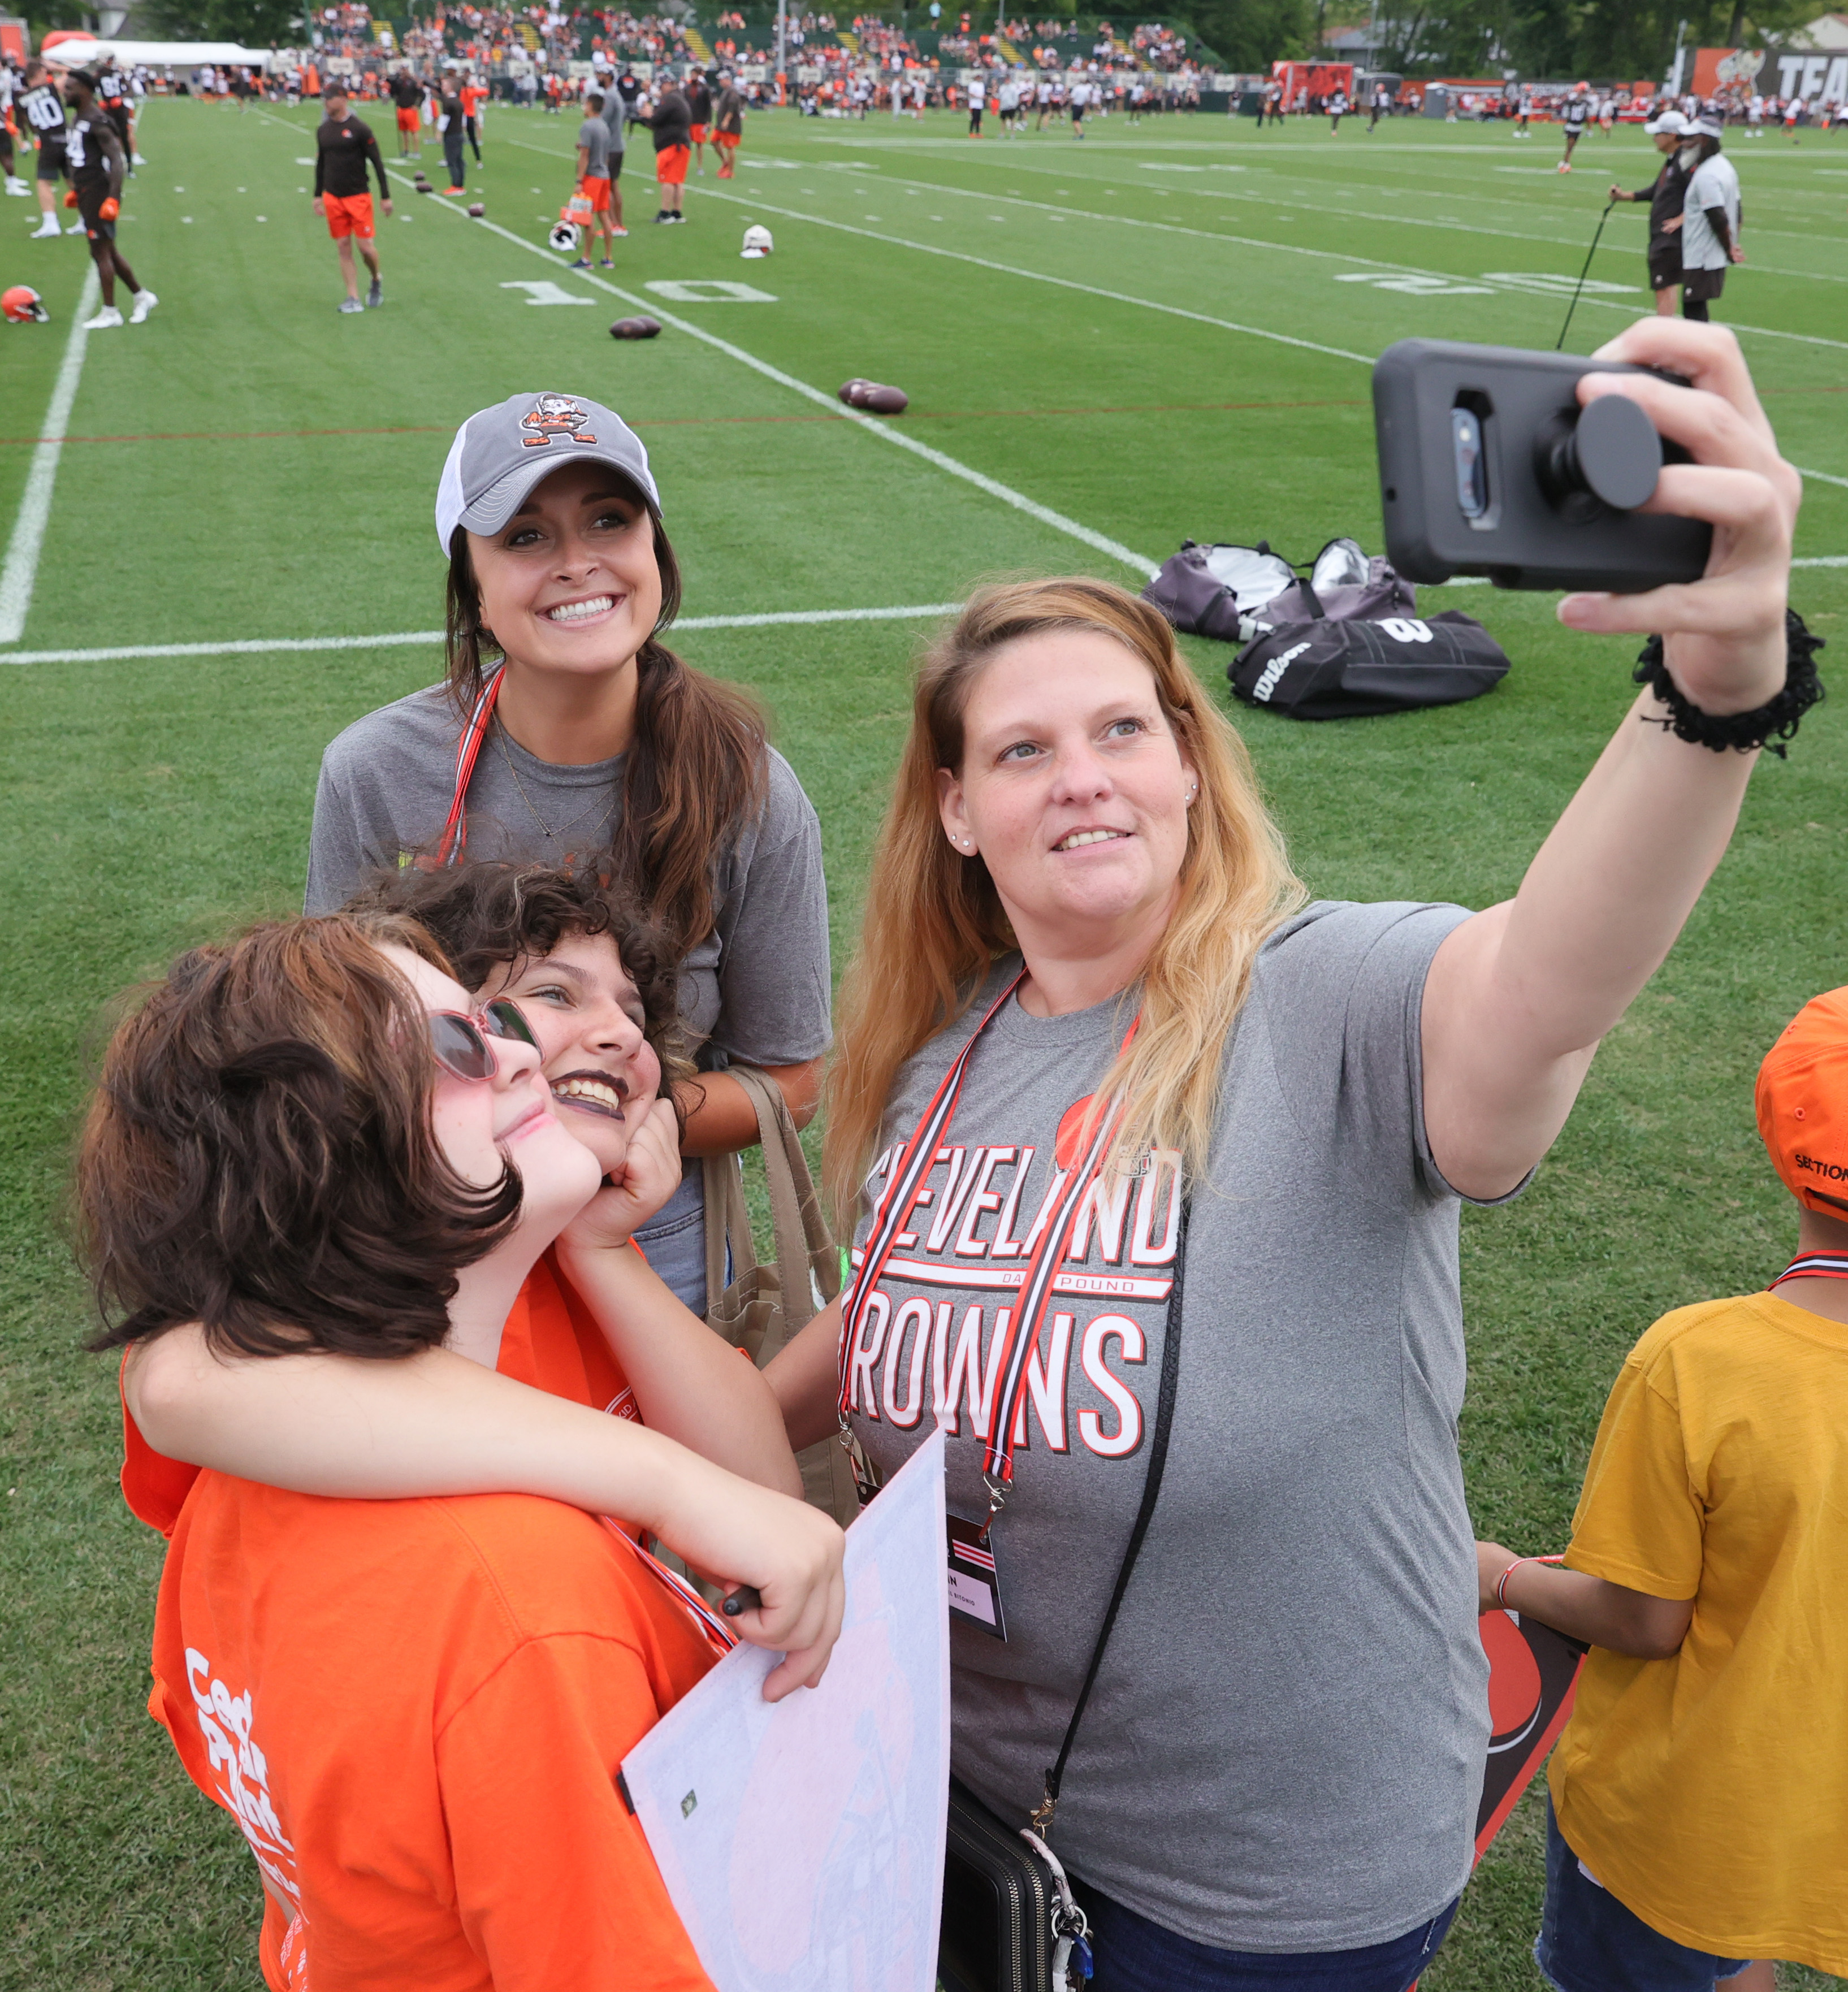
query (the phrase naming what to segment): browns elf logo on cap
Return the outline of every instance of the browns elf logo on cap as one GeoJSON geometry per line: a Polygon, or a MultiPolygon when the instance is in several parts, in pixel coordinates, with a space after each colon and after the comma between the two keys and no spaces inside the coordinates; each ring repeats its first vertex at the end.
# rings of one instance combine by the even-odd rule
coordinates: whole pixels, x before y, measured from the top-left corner
{"type": "Polygon", "coordinates": [[[1778,1173],[1800,1202],[1820,1214],[1839,1217],[1848,1213],[1848,987],[1819,994],[1808,1003],[1780,1035],[1761,1065],[1755,1093],[1759,1130],[1778,1173]]]}
{"type": "Polygon", "coordinates": [[[531,432],[521,438],[526,448],[546,447],[554,442],[571,442],[593,446],[598,438],[583,427],[590,419],[588,413],[568,397],[549,394],[539,396],[530,410],[521,418],[520,428],[531,432]]]}

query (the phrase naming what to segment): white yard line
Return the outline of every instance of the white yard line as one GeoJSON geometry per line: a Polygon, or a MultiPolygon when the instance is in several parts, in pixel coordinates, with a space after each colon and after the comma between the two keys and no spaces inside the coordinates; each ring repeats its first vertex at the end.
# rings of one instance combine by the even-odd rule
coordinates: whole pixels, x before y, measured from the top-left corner
{"type": "MultiPolygon", "coordinates": [[[[834,171],[863,173],[878,184],[913,187],[939,195],[984,201],[1133,227],[1222,241],[1230,244],[1404,274],[1434,276],[1457,280],[1457,274],[1289,243],[1248,237],[1137,217],[1080,209],[1028,200],[1025,197],[960,189],[935,182],[908,181],[871,169],[840,165],[834,171]]],[[[1728,320],[1734,330],[1848,350],[1848,342],[1746,325],[1728,320]]],[[[1642,314],[1643,305],[1606,298],[1582,296],[1580,306],[1616,310],[1633,317],[1642,314]]],[[[1548,241],[1577,249],[1578,243],[1563,239],[1517,235],[1512,231],[1484,228],[1469,228],[1466,231],[1524,240],[1548,241]]],[[[1217,199],[1258,198],[1213,189],[1198,189],[1189,187],[1172,191],[1217,199]]],[[[1461,281],[1488,282],[1505,295],[1533,295],[1522,287],[1500,283],[1490,278],[1466,277],[1461,281]]],[[[1362,215],[1359,211],[1344,208],[1343,213],[1385,221],[1406,219],[1400,216],[1362,215]]],[[[1275,205],[1308,205],[1278,200],[1275,205]]],[[[1051,171],[1027,165],[1025,171],[1051,171]]],[[[1134,186],[1135,182],[1111,182],[1108,184],[1134,186]]],[[[740,196],[731,195],[719,197],[738,200],[740,196]]]]}
{"type": "MultiPolygon", "coordinates": [[[[1434,221],[1396,212],[1385,214],[1353,209],[1343,203],[1342,212],[1351,217],[1418,226],[1454,226],[1466,232],[1508,236],[1513,239],[1554,243],[1564,247],[1582,247],[1583,239],[1553,237],[1475,224],[1434,221]]],[[[1080,160],[1102,158],[1109,164],[1132,165],[1144,150],[1155,149],[1187,152],[1236,150],[1244,153],[1246,148],[1225,142],[1137,142],[1134,155],[1125,147],[1107,144],[1076,155],[1080,160]]],[[[1033,160],[1058,157],[1057,153],[1038,145],[1011,141],[1007,146],[984,151],[980,156],[987,162],[997,165],[1005,159],[1015,169],[1053,176],[1071,170],[1069,155],[1066,165],[1031,163],[1033,160]]],[[[1246,200],[1307,207],[1326,215],[1334,188],[1318,199],[1297,200],[1256,189],[1205,188],[1175,185],[1165,189],[1171,193],[1188,192],[1222,199],[1246,200]]],[[[1303,169],[1325,165],[1338,165],[1344,155],[1331,152],[1305,157],[1294,152],[1287,155],[1271,154],[1272,159],[1287,156],[1287,165],[1239,162],[1236,168],[1222,166],[1218,169],[1294,177],[1300,186],[1312,188],[1315,182],[1301,176],[1303,169]]],[[[882,139],[875,137],[864,142],[865,150],[906,147],[938,149],[946,155],[973,159],[962,142],[949,137],[882,139]]],[[[1468,190],[1434,187],[1415,187],[1407,189],[1414,197],[1434,200],[1467,197],[1480,204],[1519,207],[1518,201],[1483,191],[1473,184],[1468,190]]],[[[1754,236],[1812,242],[1813,234],[1760,224],[1752,230],[1754,236]]],[[[1752,266],[1774,274],[1848,283],[1848,277],[1783,269],[1755,262],[1752,266]]],[[[1612,176],[1621,179],[1631,165],[1645,172],[1656,157],[1652,152],[1615,162],[1612,176]]],[[[851,145],[856,141],[826,134],[806,135],[824,144],[851,145]]],[[[1086,172],[1078,168],[1083,177],[1106,184],[1127,186],[1142,184],[1136,180],[1103,181],[1100,175],[1086,172]]],[[[1812,193],[1819,199],[1839,198],[1819,190],[1779,189],[1779,192],[1812,193]]],[[[1386,157],[1419,149],[1395,145],[1386,157]]],[[[1544,174],[1552,169],[1542,165],[1521,169],[1544,174]]],[[[1771,162],[1756,155],[1747,154],[1755,166],[1771,162]]],[[[1437,148],[1438,152],[1464,148],[1437,148]]]]}
{"type": "MultiPolygon", "coordinates": [[[[22,665],[49,663],[90,663],[140,660],[289,652],[322,652],[442,645],[445,633],[439,629],[383,634],[295,639],[265,639],[14,653],[0,658],[0,663],[22,665]]],[[[923,620],[957,612],[963,604],[953,602],[898,606],[776,612],[678,619],[671,627],[675,633],[875,621],[923,620]]]]}
{"type": "MultiPolygon", "coordinates": [[[[1371,356],[1310,340],[1008,264],[936,244],[922,243],[792,209],[774,206],[752,196],[701,188],[702,196],[991,270],[1182,318],[1256,338],[1372,365],[1371,356]]],[[[1025,200],[1021,197],[977,193],[933,183],[895,181],[888,176],[875,176],[885,186],[913,184],[933,193],[1040,210],[1103,221],[1126,219],[1025,200]]],[[[1253,241],[1212,230],[1153,223],[1146,225],[1178,234],[1248,246],[1295,250],[1295,246],[1253,241]]],[[[1295,253],[1327,257],[1342,262],[1368,264],[1369,259],[1341,256],[1338,252],[1297,250],[1295,253]]],[[[1426,274],[1403,264],[1377,263],[1368,266],[1399,273],[1426,274]]],[[[527,142],[525,148],[557,159],[562,155],[527,142]]],[[[833,171],[853,171],[851,167],[834,166],[833,171]]]]}
{"type": "MultiPolygon", "coordinates": [[[[977,487],[991,497],[1147,576],[1157,571],[1160,563],[1096,531],[878,419],[840,404],[837,397],[782,370],[691,321],[667,312],[656,299],[629,292],[589,271],[571,271],[568,274],[718,351],[847,421],[977,487]]],[[[555,253],[482,217],[471,223],[540,258],[557,272],[561,267],[555,253]]],[[[414,185],[406,176],[394,172],[391,177],[405,187],[414,185]]],[[[465,213],[445,203],[446,210],[467,221],[465,213]]],[[[527,145],[525,148],[544,152],[548,149],[527,145]]]]}
{"type": "MultiPolygon", "coordinates": [[[[1010,277],[1038,282],[1198,322],[1248,336],[1372,366],[1372,356],[1136,295],[930,244],[921,242],[735,194],[701,189],[704,196],[933,255],[977,266],[1010,277]]],[[[1214,231],[1176,230],[1181,233],[1211,236],[1214,231]]],[[[1005,200],[1006,196],[987,196],[990,201],[1005,200]]]]}
{"type": "MultiPolygon", "coordinates": [[[[1584,247],[1586,237],[1557,237],[1445,217],[1425,217],[1397,211],[1386,213],[1355,209],[1343,198],[1339,212],[1345,217],[1560,246],[1574,249],[1584,247]]],[[[1184,196],[1301,209],[1326,217],[1331,198],[1339,189],[1331,189],[1318,198],[1303,198],[1269,190],[1261,186],[1199,186],[1176,182],[1158,189],[1175,196],[1184,196]]],[[[1749,267],[1766,273],[1801,279],[1848,283],[1848,275],[1794,270],[1762,263],[1754,258],[1749,267]]],[[[1133,178],[1119,179],[1088,172],[1082,176],[1092,185],[1155,191],[1150,183],[1133,178]]],[[[1415,198],[1437,200],[1461,198],[1461,189],[1410,189],[1415,198]]],[[[1060,169],[1023,160],[1013,162],[1019,171],[1056,178],[1060,169]]],[[[1754,240],[1772,235],[1813,242],[1815,237],[1756,226],[1751,232],[1754,240]]],[[[1604,253],[1642,254],[1639,247],[1626,251],[1625,245],[1614,240],[1602,245],[1604,253]]],[[[1472,189],[1468,197],[1502,205],[1519,205],[1476,194],[1472,189]]],[[[995,165],[1012,155],[1002,154],[993,157],[995,165]]],[[[837,171],[854,169],[837,162],[831,169],[837,171]]],[[[1275,173],[1275,169],[1256,169],[1275,173]]]]}
{"type": "Polygon", "coordinates": [[[101,298],[98,281],[94,264],[87,275],[37,444],[33,453],[0,577],[0,644],[19,641],[30,607],[52,503],[57,470],[84,361],[87,336],[84,322],[95,312],[101,298]]]}
{"type": "Polygon", "coordinates": [[[1800,476],[1806,480],[1812,479],[1848,489],[1848,476],[1823,472],[1800,466],[1793,466],[1797,469],[1800,476]]]}
{"type": "MultiPolygon", "coordinates": [[[[0,663],[24,666],[46,663],[91,663],[141,660],[274,653],[323,652],[441,645],[445,640],[442,630],[430,630],[383,634],[299,639],[269,639],[15,653],[0,658],[0,663]]],[[[870,608],[790,611],[678,619],[671,630],[680,632],[880,621],[922,620],[959,612],[963,603],[952,602],[870,608]]],[[[1797,558],[1790,563],[1794,569],[1848,568],[1848,555],[1797,558]]],[[[1460,576],[1435,586],[1489,586],[1485,577],[1460,576]]],[[[1848,479],[1829,479],[1830,482],[1848,484],[1848,479]]]]}
{"type": "MultiPolygon", "coordinates": [[[[1273,251],[1398,274],[1439,277],[1457,281],[1456,273],[1284,242],[1029,200],[1023,196],[976,191],[928,182],[910,181],[852,162],[831,162],[816,169],[864,175],[877,184],[915,189],[937,194],[1273,251]]],[[[733,193],[702,188],[705,196],[846,232],[1215,326],[1258,338],[1372,364],[1372,357],[1301,338],[998,262],[967,252],[892,236],[733,193]]],[[[1848,342],[1729,322],[1734,330],[1848,351],[1848,342]]],[[[1583,295],[1580,308],[1612,309],[1632,318],[1645,314],[1642,304],[1583,295]]],[[[1462,281],[1489,282],[1502,295],[1532,296],[1533,289],[1471,276],[1462,281]]],[[[561,161],[564,156],[546,147],[515,140],[523,148],[561,161]]],[[[1511,237],[1519,240],[1558,240],[1560,246],[1578,247],[1565,239],[1511,237]]],[[[748,156],[740,160],[739,171],[748,172],[753,162],[748,156]]],[[[1022,164],[1023,171],[1049,172],[1054,169],[1022,164]]],[[[1484,230],[1475,232],[1512,236],[1511,231],[1484,230]]],[[[1213,198],[1239,197],[1206,189],[1213,198]]]]}

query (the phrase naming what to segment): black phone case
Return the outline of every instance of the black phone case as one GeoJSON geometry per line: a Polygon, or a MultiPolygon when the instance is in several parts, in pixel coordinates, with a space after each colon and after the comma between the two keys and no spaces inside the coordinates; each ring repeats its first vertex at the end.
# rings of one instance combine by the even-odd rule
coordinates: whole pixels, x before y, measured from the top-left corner
{"type": "MultiPolygon", "coordinates": [[[[1561,503],[1542,486],[1536,448],[1565,433],[1577,419],[1576,382],[1587,372],[1646,372],[1651,370],[1559,353],[1411,339],[1390,346],[1375,363],[1373,394],[1387,557],[1400,574],[1415,582],[1437,585],[1459,573],[1486,576],[1502,588],[1551,590],[1592,589],[1630,593],[1701,578],[1709,556],[1712,527],[1703,520],[1614,510],[1582,492],[1561,503]],[[1488,479],[1488,510],[1477,520],[1466,517],[1458,499],[1451,417],[1460,406],[1478,415],[1488,479]]],[[[1689,462],[1686,452],[1663,438],[1664,462],[1689,462]]]]}

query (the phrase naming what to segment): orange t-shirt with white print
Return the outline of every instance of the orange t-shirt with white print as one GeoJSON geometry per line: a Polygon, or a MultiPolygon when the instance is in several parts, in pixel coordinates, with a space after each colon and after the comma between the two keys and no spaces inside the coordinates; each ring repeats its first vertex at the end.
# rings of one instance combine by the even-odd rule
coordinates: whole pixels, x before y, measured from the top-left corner
{"type": "MultiPolygon", "coordinates": [[[[553,1253],[549,1250],[535,1265],[521,1288],[504,1327],[496,1369],[500,1374],[558,1397],[639,1423],[643,1421],[628,1380],[588,1308],[558,1273],[553,1253]]],[[[201,1469],[155,1452],[145,1439],[124,1400],[124,1452],[120,1483],[128,1506],[140,1520],[166,1536],[172,1534],[182,1506],[201,1469]]]]}
{"type": "Polygon", "coordinates": [[[615,1779],[626,1752],[712,1665],[716,1649],[648,1558],[617,1530],[568,1506],[518,1494],[367,1503],[289,1493],[208,1471],[199,1474],[176,1523],[156,1611],[151,1713],[165,1726],[193,1781],[235,1817],[257,1857],[268,1895],[261,1948],[265,1980],[278,1992],[553,1992],[566,1987],[622,1986],[626,1992],[712,1992],[615,1779]]]}
{"type": "MultiPolygon", "coordinates": [[[[711,1665],[716,1649],[638,1550],[576,1509],[523,1495],[363,1503],[291,1494],[165,1458],[149,1448],[124,1408],[124,1492],[133,1512],[172,1537],[157,1615],[150,1713],[168,1729],[189,1775],[237,1819],[258,1860],[268,1896],[261,1947],[266,1982],[283,1991],[353,1992],[416,1985],[424,1992],[597,1983],[707,1990],[709,1986],[614,1782],[621,1757],[711,1665]]],[[[639,1419],[627,1380],[594,1321],[547,1255],[530,1274],[506,1323],[497,1366],[502,1374],[612,1414],[639,1419]]]]}

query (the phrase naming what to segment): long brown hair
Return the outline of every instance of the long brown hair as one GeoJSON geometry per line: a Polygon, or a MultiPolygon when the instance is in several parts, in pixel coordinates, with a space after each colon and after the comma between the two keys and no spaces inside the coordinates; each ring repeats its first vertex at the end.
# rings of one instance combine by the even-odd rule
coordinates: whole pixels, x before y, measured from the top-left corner
{"type": "Polygon", "coordinates": [[[1097,1086],[1096,1098],[1120,1102],[1123,1114],[1112,1162],[1158,1146],[1179,1150],[1190,1172],[1204,1168],[1217,1108],[1222,1053],[1263,940],[1307,895],[1291,871],[1281,836],[1265,809],[1245,745],[1180,656],[1169,623],[1149,605],[1110,583],[1075,576],[983,588],[922,654],[915,675],[912,721],[874,859],[860,948],[842,983],[837,1042],[827,1087],[826,1181],[838,1224],[847,1230],[899,1067],[967,1008],[995,961],[1018,945],[986,864],[956,854],[943,834],[936,788],[938,769],[960,769],[964,754],[963,716],[973,683],[1000,647],[1029,636],[1061,630],[1095,630],[1123,645],[1151,671],[1163,715],[1198,777],[1175,912],[1141,972],[1140,1028],[1097,1086]]]}
{"type": "Polygon", "coordinates": [[[184,953],[112,1035],[81,1139],[75,1182],[80,1241],[105,1329],[90,1346],[118,1348],[194,1320],[218,1352],[264,1356],[320,1350],[378,1359],[407,1356],[443,1340],[458,1273],[497,1244],[517,1218],[522,1189],[512,1167],[485,1190],[458,1176],[438,1147],[430,1117],[435,1072],[422,1005],[378,943],[396,941],[448,970],[430,937],[410,920],[334,916],[259,926],[237,940],[184,953]]]}
{"type": "MultiPolygon", "coordinates": [[[[680,953],[703,940],[713,926],[712,872],[714,857],[762,805],[767,788],[767,729],[762,709],[746,694],[688,666],[660,639],[680,609],[683,588],[679,567],[660,517],[632,484],[629,497],[650,513],[663,604],[655,631],[637,654],[638,693],[634,738],[624,760],[620,809],[610,848],[615,878],[640,899],[680,953]]],[[[465,717],[479,696],[491,667],[484,663],[483,650],[503,660],[505,654],[481,620],[480,595],[464,527],[452,536],[446,596],[447,682],[459,714],[465,717]]]]}

